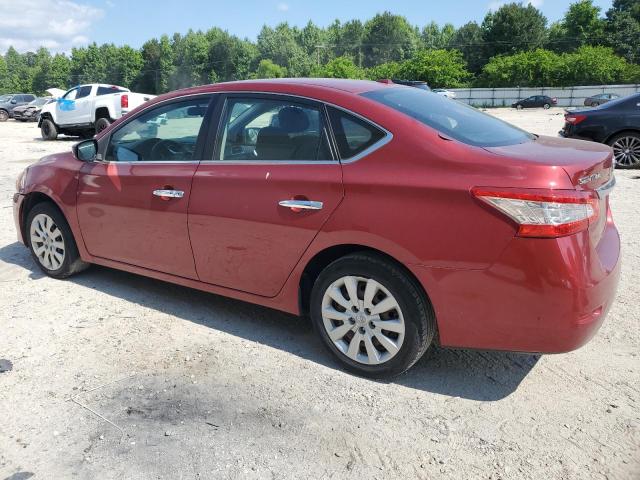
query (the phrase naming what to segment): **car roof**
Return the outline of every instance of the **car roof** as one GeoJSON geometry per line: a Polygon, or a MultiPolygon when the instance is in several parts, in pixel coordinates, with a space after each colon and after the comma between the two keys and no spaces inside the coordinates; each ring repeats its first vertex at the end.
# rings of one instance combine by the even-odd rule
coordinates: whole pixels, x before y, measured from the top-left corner
{"type": "Polygon", "coordinates": [[[300,86],[319,87],[323,89],[327,89],[338,90],[354,94],[358,94],[378,89],[389,88],[390,85],[374,81],[366,80],[338,79],[328,78],[283,78],[279,79],[248,80],[227,82],[188,88],[179,91],[182,95],[190,93],[209,91],[233,90],[236,86],[241,87],[243,91],[254,86],[257,90],[264,89],[269,90],[269,87],[284,86],[300,86]]]}

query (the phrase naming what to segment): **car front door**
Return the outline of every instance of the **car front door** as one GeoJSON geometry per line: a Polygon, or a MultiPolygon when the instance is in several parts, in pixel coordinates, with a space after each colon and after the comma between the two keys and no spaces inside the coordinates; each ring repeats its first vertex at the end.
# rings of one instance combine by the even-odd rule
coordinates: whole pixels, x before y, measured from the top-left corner
{"type": "Polygon", "coordinates": [[[187,222],[187,209],[191,195],[191,183],[203,150],[203,142],[208,108],[214,96],[204,95],[166,102],[150,107],[129,120],[100,142],[98,161],[86,163],[81,170],[77,203],[78,218],[85,245],[89,253],[94,256],[192,279],[197,279],[189,237],[187,222]]]}
{"type": "Polygon", "coordinates": [[[75,102],[76,96],[80,87],[76,87],[68,91],[60,98],[56,100],[56,123],[59,125],[70,125],[74,123],[75,109],[75,102]]]}
{"type": "Polygon", "coordinates": [[[231,94],[218,107],[219,128],[212,161],[201,162],[194,177],[189,212],[189,230],[199,278],[205,282],[268,297],[276,296],[306,249],[343,198],[342,170],[331,149],[323,104],[288,96],[231,94]]]}

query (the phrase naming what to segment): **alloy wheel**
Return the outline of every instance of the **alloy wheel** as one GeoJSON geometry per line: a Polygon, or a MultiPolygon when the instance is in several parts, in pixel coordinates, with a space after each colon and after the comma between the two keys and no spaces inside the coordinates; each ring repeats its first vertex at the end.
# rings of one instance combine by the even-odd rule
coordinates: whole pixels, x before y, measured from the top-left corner
{"type": "Polygon", "coordinates": [[[39,262],[48,270],[54,271],[59,269],[63,264],[65,257],[65,248],[64,239],[61,231],[50,216],[43,214],[38,214],[33,219],[30,228],[30,239],[33,250],[39,262]]]}
{"type": "Polygon", "coordinates": [[[344,276],[335,281],[327,288],[322,301],[322,319],[324,327],[330,339],[340,352],[352,360],[362,364],[375,365],[387,362],[397,354],[402,346],[405,334],[405,323],[399,303],[386,287],[373,279],[356,276],[344,276]]]}
{"type": "Polygon", "coordinates": [[[612,146],[616,164],[624,166],[640,166],[640,138],[633,136],[624,136],[615,141],[612,146]]]}

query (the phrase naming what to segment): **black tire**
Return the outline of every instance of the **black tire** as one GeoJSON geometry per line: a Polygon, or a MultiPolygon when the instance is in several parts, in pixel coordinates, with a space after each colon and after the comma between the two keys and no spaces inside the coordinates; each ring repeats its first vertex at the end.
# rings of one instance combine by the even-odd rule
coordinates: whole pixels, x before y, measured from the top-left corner
{"type": "Polygon", "coordinates": [[[524,108],[523,107],[521,104],[517,104],[516,107],[516,109],[520,110],[524,108]]]}
{"type": "MultiPolygon", "coordinates": [[[[43,202],[35,205],[28,213],[25,228],[25,235],[27,244],[34,260],[42,271],[49,276],[59,279],[66,278],[87,268],[89,264],[81,260],[78,251],[76,243],[70,228],[64,216],[56,206],[47,202],[43,202]],[[35,218],[44,215],[50,218],[57,229],[51,228],[56,234],[56,240],[62,239],[63,245],[63,259],[60,264],[54,268],[49,268],[45,265],[43,260],[37,255],[36,248],[42,248],[45,242],[39,243],[32,239],[31,230],[35,218]]],[[[44,253],[44,257],[51,258],[51,254],[44,253]]]]}
{"type": "Polygon", "coordinates": [[[109,118],[108,118],[103,117],[98,119],[95,123],[95,134],[99,133],[108,127],[109,127],[112,122],[109,118]]]}
{"type": "Polygon", "coordinates": [[[315,282],[311,293],[310,306],[310,314],[314,328],[325,346],[349,371],[362,376],[373,378],[390,378],[401,374],[411,367],[427,350],[432,343],[436,333],[436,323],[432,306],[418,283],[400,266],[379,255],[363,252],[347,255],[333,262],[322,271],[315,282]],[[350,358],[338,348],[329,336],[322,317],[323,299],[326,291],[332,284],[345,276],[354,276],[374,280],[388,290],[398,303],[404,319],[404,339],[398,351],[388,361],[375,365],[364,364],[350,358]]]}
{"type": "Polygon", "coordinates": [[[41,135],[43,139],[48,141],[57,139],[58,133],[57,127],[53,121],[48,118],[44,118],[41,123],[41,135]]]}
{"type": "Polygon", "coordinates": [[[0,122],[4,122],[8,120],[9,118],[9,114],[6,110],[2,109],[0,109],[0,122]]]}
{"type": "Polygon", "coordinates": [[[546,103],[543,106],[544,109],[548,109],[552,106],[550,104],[546,103]]]}
{"type": "Polygon", "coordinates": [[[640,168],[640,134],[635,132],[627,131],[616,135],[607,141],[607,144],[613,148],[614,154],[615,168],[624,169],[636,169],[640,168]],[[625,159],[619,158],[621,157],[618,153],[615,143],[625,139],[629,142],[629,149],[633,150],[634,156],[629,156],[625,159]]]}
{"type": "Polygon", "coordinates": [[[599,105],[599,103],[597,102],[593,102],[591,105],[591,107],[598,107],[599,105]]]}

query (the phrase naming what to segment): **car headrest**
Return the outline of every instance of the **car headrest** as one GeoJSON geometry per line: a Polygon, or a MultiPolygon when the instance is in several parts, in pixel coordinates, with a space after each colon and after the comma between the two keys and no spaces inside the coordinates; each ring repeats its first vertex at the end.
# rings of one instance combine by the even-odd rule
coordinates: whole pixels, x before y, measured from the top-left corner
{"type": "Polygon", "coordinates": [[[281,109],[278,114],[278,118],[279,128],[288,133],[296,133],[304,131],[309,127],[310,122],[305,112],[300,107],[288,106],[281,109]]]}

